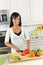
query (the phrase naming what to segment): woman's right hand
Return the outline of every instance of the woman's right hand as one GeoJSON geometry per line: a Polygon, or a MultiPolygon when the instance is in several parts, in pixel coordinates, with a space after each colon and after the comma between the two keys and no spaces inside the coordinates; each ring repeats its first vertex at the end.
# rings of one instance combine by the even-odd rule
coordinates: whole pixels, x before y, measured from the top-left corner
{"type": "Polygon", "coordinates": [[[19,48],[15,48],[16,52],[20,52],[20,49],[19,48]]]}

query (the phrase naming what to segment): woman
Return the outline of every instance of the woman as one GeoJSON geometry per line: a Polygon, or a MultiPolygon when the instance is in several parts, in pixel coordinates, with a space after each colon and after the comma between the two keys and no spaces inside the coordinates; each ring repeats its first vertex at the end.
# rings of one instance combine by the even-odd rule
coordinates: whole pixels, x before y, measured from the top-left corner
{"type": "Polygon", "coordinates": [[[31,49],[29,48],[30,47],[30,37],[28,36],[27,31],[23,27],[21,27],[21,17],[19,13],[16,12],[12,13],[10,21],[11,19],[10,28],[7,30],[7,32],[6,32],[6,36],[5,36],[5,45],[11,48],[11,51],[12,53],[19,52],[22,50],[26,49],[26,48],[31,49]],[[9,39],[11,39],[11,43],[9,42],[9,39]],[[11,44],[12,43],[12,44],[11,44]]]}

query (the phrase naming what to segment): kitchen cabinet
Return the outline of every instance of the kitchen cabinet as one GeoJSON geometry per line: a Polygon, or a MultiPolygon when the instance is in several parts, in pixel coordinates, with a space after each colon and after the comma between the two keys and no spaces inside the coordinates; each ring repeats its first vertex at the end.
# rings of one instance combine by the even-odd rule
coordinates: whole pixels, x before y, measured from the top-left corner
{"type": "Polygon", "coordinates": [[[9,9],[9,0],[0,0],[0,10],[7,9],[9,9]]]}
{"type": "Polygon", "coordinates": [[[11,12],[14,12],[15,11],[21,14],[22,20],[22,24],[25,25],[32,25],[36,24],[34,25],[39,24],[43,24],[43,0],[10,0],[10,4],[11,8],[10,6],[11,12]]]}
{"type": "Polygon", "coordinates": [[[30,48],[31,50],[35,49],[33,50],[38,49],[42,49],[43,51],[43,37],[40,36],[39,38],[38,36],[36,37],[33,36],[30,41],[30,48]]]}
{"type": "Polygon", "coordinates": [[[11,3],[10,7],[11,13],[14,12],[18,12],[21,16],[22,20],[22,24],[25,25],[29,25],[30,23],[30,11],[29,0],[10,0],[10,5],[11,3]]]}
{"type": "Polygon", "coordinates": [[[30,5],[31,17],[31,23],[34,24],[43,24],[43,0],[30,0],[30,5]]]}
{"type": "Polygon", "coordinates": [[[43,0],[0,0],[0,10],[5,9],[9,9],[11,15],[12,12],[18,12],[21,16],[22,20],[21,18],[22,22],[22,25],[30,25],[39,24],[43,24],[43,0]]]}

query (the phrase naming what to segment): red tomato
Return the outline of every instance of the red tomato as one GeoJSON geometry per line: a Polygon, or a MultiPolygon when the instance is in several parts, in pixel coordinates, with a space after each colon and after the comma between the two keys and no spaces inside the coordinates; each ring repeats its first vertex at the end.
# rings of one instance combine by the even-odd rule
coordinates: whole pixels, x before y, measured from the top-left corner
{"type": "Polygon", "coordinates": [[[22,52],[21,56],[25,56],[27,54],[23,53],[22,52]]]}
{"type": "Polygon", "coordinates": [[[24,50],[25,54],[29,54],[30,52],[30,50],[28,49],[26,49],[24,50]]]}

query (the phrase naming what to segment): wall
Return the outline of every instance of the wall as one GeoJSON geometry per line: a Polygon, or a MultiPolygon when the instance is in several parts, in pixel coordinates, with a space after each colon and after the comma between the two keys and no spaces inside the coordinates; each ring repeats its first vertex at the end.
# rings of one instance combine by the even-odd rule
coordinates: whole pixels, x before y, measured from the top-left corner
{"type": "Polygon", "coordinates": [[[0,31],[5,31],[9,28],[9,24],[0,24],[0,31]]]}

